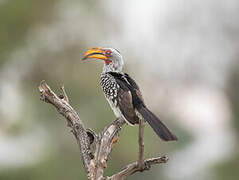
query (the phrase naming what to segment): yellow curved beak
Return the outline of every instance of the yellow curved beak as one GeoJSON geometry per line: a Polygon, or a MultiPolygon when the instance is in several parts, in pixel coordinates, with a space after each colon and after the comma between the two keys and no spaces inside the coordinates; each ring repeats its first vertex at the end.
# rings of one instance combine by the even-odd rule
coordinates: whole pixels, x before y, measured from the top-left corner
{"type": "Polygon", "coordinates": [[[83,56],[82,60],[85,60],[89,58],[94,58],[98,59],[107,60],[108,58],[104,55],[104,51],[100,48],[92,48],[90,49],[84,53],[84,58],[83,56]]]}

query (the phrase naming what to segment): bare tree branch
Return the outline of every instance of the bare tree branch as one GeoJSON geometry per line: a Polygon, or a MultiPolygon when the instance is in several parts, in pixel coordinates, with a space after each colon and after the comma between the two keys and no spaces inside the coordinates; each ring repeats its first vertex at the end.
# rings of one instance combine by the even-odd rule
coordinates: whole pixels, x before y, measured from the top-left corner
{"type": "Polygon", "coordinates": [[[74,135],[80,147],[81,156],[84,164],[85,169],[88,175],[89,171],[90,173],[89,166],[90,162],[92,158],[91,157],[92,155],[90,149],[90,144],[88,136],[85,129],[84,124],[83,124],[75,110],[70,106],[66,100],[68,99],[66,93],[62,87],[63,99],[59,98],[50,88],[45,82],[46,81],[42,81],[39,86],[39,90],[41,94],[41,100],[42,100],[53,105],[58,111],[61,114],[67,119],[68,125],[68,126],[72,128],[72,132],[74,135]]]}
{"type": "Polygon", "coordinates": [[[127,177],[135,173],[140,171],[142,172],[151,168],[151,164],[152,165],[163,163],[166,163],[168,161],[168,157],[166,156],[161,156],[163,157],[152,158],[144,160],[144,162],[142,168],[140,169],[138,165],[138,162],[135,162],[130,164],[125,167],[119,172],[110,177],[107,178],[107,180],[123,180],[127,177]]]}
{"type": "Polygon", "coordinates": [[[69,99],[66,93],[64,86],[64,84],[62,84],[61,89],[63,97],[64,100],[68,103],[69,103],[69,99]]]}
{"type": "Polygon", "coordinates": [[[121,128],[125,123],[125,121],[124,120],[119,118],[109,125],[100,135],[100,139],[97,145],[98,147],[96,148],[95,155],[95,162],[97,162],[97,165],[95,166],[99,167],[95,169],[95,179],[104,179],[103,176],[104,167],[105,169],[107,166],[107,161],[111,151],[114,145],[117,141],[119,137],[118,134],[121,129],[121,128]]]}
{"type": "Polygon", "coordinates": [[[139,169],[143,169],[144,157],[144,140],[143,142],[144,136],[144,121],[145,120],[141,119],[139,121],[139,135],[138,139],[139,147],[139,152],[138,165],[139,169]]]}
{"type": "MultiPolygon", "coordinates": [[[[119,118],[114,121],[107,127],[101,132],[97,135],[93,130],[85,128],[83,123],[80,119],[77,113],[71,106],[69,103],[69,99],[67,95],[63,85],[62,84],[61,91],[62,95],[57,96],[43,80],[40,84],[39,89],[41,96],[41,98],[44,102],[52,104],[58,111],[61,114],[67,119],[67,125],[71,128],[74,135],[79,145],[82,159],[87,176],[88,180],[105,180],[106,178],[103,176],[104,170],[107,166],[107,161],[112,150],[115,144],[119,138],[119,133],[122,127],[125,123],[124,119],[119,118]],[[94,147],[92,153],[90,147],[92,143],[94,147]]],[[[169,160],[166,156],[148,159],[144,161],[144,144],[143,140],[144,128],[144,120],[140,120],[139,125],[139,158],[137,162],[132,163],[128,165],[123,169],[119,172],[107,178],[107,179],[112,180],[122,180],[136,172],[140,171],[149,170],[152,165],[161,163],[165,163],[169,160]]]]}

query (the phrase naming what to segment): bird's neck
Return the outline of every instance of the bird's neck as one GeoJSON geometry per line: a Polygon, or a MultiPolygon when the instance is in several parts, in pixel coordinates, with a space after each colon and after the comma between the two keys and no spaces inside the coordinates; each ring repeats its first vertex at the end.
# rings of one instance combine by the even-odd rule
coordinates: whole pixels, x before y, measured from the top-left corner
{"type": "Polygon", "coordinates": [[[110,64],[106,65],[108,64],[104,64],[103,70],[102,73],[114,72],[118,72],[118,73],[122,72],[122,70],[123,66],[117,64],[111,63],[110,64]]]}

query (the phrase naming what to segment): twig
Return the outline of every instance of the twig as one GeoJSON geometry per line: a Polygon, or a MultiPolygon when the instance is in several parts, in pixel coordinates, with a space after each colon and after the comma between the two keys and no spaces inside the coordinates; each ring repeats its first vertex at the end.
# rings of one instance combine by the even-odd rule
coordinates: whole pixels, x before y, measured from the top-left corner
{"type": "Polygon", "coordinates": [[[141,119],[139,121],[139,136],[138,134],[139,138],[138,136],[139,150],[138,164],[138,168],[140,169],[143,169],[144,157],[144,139],[143,141],[144,137],[144,121],[145,120],[141,119]]]}
{"type": "Polygon", "coordinates": [[[69,103],[69,99],[66,93],[64,86],[64,84],[62,84],[61,89],[63,97],[64,100],[68,103],[69,103]]]}
{"type": "Polygon", "coordinates": [[[119,172],[110,177],[107,178],[107,180],[123,180],[127,177],[135,173],[140,171],[141,172],[146,171],[144,170],[148,170],[152,167],[150,166],[153,165],[162,163],[166,163],[168,161],[168,157],[166,156],[161,156],[163,157],[152,158],[144,160],[143,167],[140,169],[138,165],[138,162],[135,162],[128,165],[119,172]]]}

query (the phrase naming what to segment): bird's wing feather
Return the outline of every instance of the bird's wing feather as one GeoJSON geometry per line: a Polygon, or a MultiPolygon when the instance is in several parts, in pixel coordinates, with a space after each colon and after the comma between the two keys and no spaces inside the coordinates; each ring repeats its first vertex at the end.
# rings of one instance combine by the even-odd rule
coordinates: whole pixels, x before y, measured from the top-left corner
{"type": "Polygon", "coordinates": [[[136,94],[143,103],[144,103],[144,102],[141,91],[140,91],[139,87],[135,81],[126,73],[124,74],[127,80],[133,88],[135,90],[136,94]]]}
{"type": "Polygon", "coordinates": [[[135,112],[132,101],[132,96],[130,91],[124,91],[120,90],[118,93],[118,104],[119,108],[121,111],[121,112],[126,119],[126,120],[132,124],[134,124],[138,122],[138,118],[135,112]]]}
{"type": "Polygon", "coordinates": [[[132,97],[133,107],[136,108],[140,106],[145,106],[144,101],[142,97],[142,95],[138,86],[136,82],[127,74],[118,73],[114,72],[110,72],[109,74],[111,74],[113,76],[117,83],[123,85],[122,88],[126,89],[126,90],[131,92],[132,97]]]}
{"type": "Polygon", "coordinates": [[[136,98],[137,94],[134,92],[132,92],[133,88],[127,81],[123,74],[115,73],[116,72],[111,72],[109,73],[113,76],[117,83],[120,87],[118,90],[117,94],[117,99],[119,108],[126,119],[127,120],[132,124],[138,123],[138,117],[136,114],[134,104],[135,104],[133,101],[138,98],[136,98]]]}

